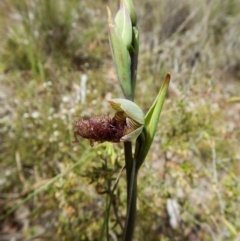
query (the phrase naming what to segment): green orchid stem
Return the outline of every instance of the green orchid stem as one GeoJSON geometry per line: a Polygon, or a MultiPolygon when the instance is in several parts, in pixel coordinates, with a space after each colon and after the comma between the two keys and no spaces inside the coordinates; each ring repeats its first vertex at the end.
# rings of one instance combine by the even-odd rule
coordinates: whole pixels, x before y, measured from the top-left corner
{"type": "MultiPolygon", "coordinates": [[[[131,176],[131,172],[133,163],[132,150],[132,143],[130,142],[124,142],[124,149],[125,159],[126,171],[127,181],[130,180],[131,176]]],[[[129,193],[129,191],[127,188],[127,193],[129,193]]]]}
{"type": "Polygon", "coordinates": [[[123,236],[123,241],[131,241],[133,237],[135,224],[136,211],[137,197],[137,176],[136,161],[137,160],[133,159],[131,170],[131,174],[129,179],[127,179],[127,187],[128,191],[127,196],[127,212],[126,219],[123,236]]]}
{"type": "Polygon", "coordinates": [[[145,160],[138,160],[137,158],[142,148],[146,138],[147,132],[145,125],[141,133],[138,137],[136,141],[135,151],[134,156],[135,159],[137,159],[136,168],[137,172],[139,170],[144,161],[145,160]]]}
{"type": "MultiPolygon", "coordinates": [[[[137,145],[135,151],[135,157],[132,159],[131,157],[131,162],[126,159],[126,151],[125,154],[126,167],[127,177],[127,212],[125,226],[124,228],[123,241],[131,241],[133,237],[135,225],[136,212],[137,200],[137,175],[142,163],[138,163],[140,162],[135,158],[138,154],[139,150],[141,149],[144,142],[145,141],[146,129],[144,128],[142,132],[138,138],[140,140],[135,144],[137,145]]],[[[130,148],[128,151],[129,151],[130,154],[130,148]]]]}
{"type": "MultiPolygon", "coordinates": [[[[133,159],[132,152],[132,143],[130,142],[124,142],[124,146],[125,158],[126,165],[127,187],[127,210],[126,219],[123,236],[123,241],[131,241],[133,237],[135,224],[136,211],[137,199],[137,175],[138,169],[136,169],[136,159],[133,159]]],[[[131,80],[132,90],[133,92],[131,96],[133,98],[130,100],[134,101],[134,97],[136,81],[137,70],[138,62],[138,53],[134,52],[130,52],[131,64],[130,68],[131,72],[131,80]]]]}
{"type": "Polygon", "coordinates": [[[136,82],[137,73],[138,61],[138,54],[136,53],[130,53],[131,63],[131,68],[130,66],[131,72],[131,76],[132,86],[133,94],[132,92],[133,100],[131,101],[134,101],[135,90],[136,82]]]}

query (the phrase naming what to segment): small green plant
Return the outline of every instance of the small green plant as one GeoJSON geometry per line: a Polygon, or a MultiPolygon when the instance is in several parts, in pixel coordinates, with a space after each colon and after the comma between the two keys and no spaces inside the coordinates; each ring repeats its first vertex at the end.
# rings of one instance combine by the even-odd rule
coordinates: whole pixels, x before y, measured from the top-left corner
{"type": "Polygon", "coordinates": [[[139,32],[137,26],[137,18],[134,6],[132,0],[122,0],[118,12],[113,20],[110,10],[107,7],[108,15],[108,29],[110,45],[113,59],[119,82],[121,86],[124,95],[126,99],[115,99],[109,100],[110,105],[116,112],[113,118],[106,116],[95,116],[88,119],[82,119],[75,124],[77,129],[74,133],[77,142],[77,135],[89,139],[92,146],[96,142],[102,142],[106,141],[117,142],[124,142],[125,163],[127,180],[127,211],[125,225],[122,237],[122,240],[132,240],[134,229],[136,212],[137,190],[137,178],[138,172],[146,157],[150,149],[156,130],[159,119],[170,81],[170,73],[167,74],[160,90],[154,102],[145,116],[139,106],[134,103],[134,98],[136,82],[138,60],[139,42],[139,32]],[[135,152],[132,151],[132,143],[135,142],[135,152]]]}
{"type": "MultiPolygon", "coordinates": [[[[106,8],[102,1],[28,0],[1,1],[0,30],[1,36],[0,43],[0,134],[1,138],[0,153],[0,240],[9,240],[17,237],[22,240],[36,239],[70,241],[78,239],[95,241],[122,240],[126,218],[127,187],[123,146],[130,143],[121,141],[124,136],[131,139],[135,128],[146,132],[145,115],[158,93],[167,70],[173,71],[174,80],[164,105],[151,149],[138,172],[137,189],[138,193],[134,241],[177,240],[238,240],[240,233],[239,203],[240,189],[239,161],[240,154],[239,101],[240,83],[239,53],[235,50],[240,48],[239,0],[224,1],[193,1],[189,0],[171,1],[151,1],[137,5],[138,18],[137,25],[141,31],[140,35],[141,43],[138,62],[137,81],[128,86],[128,100],[140,106],[144,113],[144,125],[130,121],[117,123],[113,120],[118,110],[110,110],[107,100],[114,98],[124,98],[120,86],[113,75],[113,66],[109,65],[109,46],[106,22],[106,8]],[[73,144],[73,123],[81,116],[92,117],[83,121],[93,121],[99,126],[113,130],[101,133],[98,143],[107,138],[120,143],[105,142],[99,145],[92,139],[93,149],[87,139],[81,139],[79,144],[73,144]],[[87,76],[84,99],[78,81],[83,75],[87,76]],[[104,119],[109,125],[101,126],[101,117],[93,118],[100,113],[106,114],[104,119]],[[177,223],[177,227],[172,221],[175,213],[177,223]],[[175,212],[171,212],[170,206],[177,207],[175,212]],[[115,126],[121,127],[119,133],[115,126]]],[[[112,24],[121,26],[123,11],[112,17],[112,24]]],[[[127,52],[131,57],[135,53],[128,38],[127,52]]],[[[132,158],[135,158],[135,147],[139,137],[132,142],[132,158]]],[[[134,73],[128,59],[128,79],[134,73]]],[[[110,10],[117,1],[108,1],[110,10]]],[[[123,119],[135,117],[128,113],[123,119]]]]}

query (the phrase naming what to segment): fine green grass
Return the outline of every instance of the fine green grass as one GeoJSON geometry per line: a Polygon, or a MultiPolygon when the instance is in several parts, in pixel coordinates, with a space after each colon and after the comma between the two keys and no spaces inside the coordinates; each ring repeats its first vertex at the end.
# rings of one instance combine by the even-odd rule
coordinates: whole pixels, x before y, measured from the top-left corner
{"type": "MultiPolygon", "coordinates": [[[[78,144],[74,143],[74,122],[83,116],[90,116],[98,114],[114,114],[108,106],[107,99],[122,97],[110,54],[107,32],[107,21],[106,4],[116,11],[118,1],[44,0],[10,0],[0,2],[0,141],[0,240],[30,240],[34,238],[41,240],[106,240],[105,230],[108,196],[106,192],[113,188],[119,175],[119,182],[112,198],[113,206],[108,220],[109,240],[120,240],[125,216],[126,193],[125,172],[120,173],[124,160],[121,144],[96,144],[91,148],[88,140],[80,139],[78,144]],[[87,75],[86,90],[80,83],[83,75],[87,75]],[[81,98],[83,89],[86,96],[81,98]]],[[[134,240],[144,241],[187,240],[237,240],[240,235],[240,213],[239,209],[240,187],[240,153],[239,149],[240,131],[239,101],[240,85],[240,0],[222,1],[193,0],[167,1],[151,0],[135,2],[138,15],[138,25],[140,32],[140,43],[139,66],[136,89],[136,102],[146,113],[156,96],[166,73],[171,72],[172,77],[169,91],[151,150],[139,174],[138,208],[134,240]],[[178,203],[177,227],[173,227],[170,222],[172,213],[166,207],[173,200],[178,203]]]]}

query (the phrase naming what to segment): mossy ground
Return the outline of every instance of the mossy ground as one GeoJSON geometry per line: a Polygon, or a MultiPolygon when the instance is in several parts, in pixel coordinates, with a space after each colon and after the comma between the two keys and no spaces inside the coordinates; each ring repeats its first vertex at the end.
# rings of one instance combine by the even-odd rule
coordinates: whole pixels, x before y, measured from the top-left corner
{"type": "MultiPolygon", "coordinates": [[[[0,217],[0,240],[104,240],[104,214],[107,209],[108,197],[106,193],[114,184],[124,162],[121,144],[97,144],[92,148],[87,140],[81,139],[79,144],[73,144],[74,122],[82,116],[91,116],[97,114],[113,114],[106,100],[110,98],[121,98],[122,94],[115,74],[108,45],[106,3],[116,12],[118,1],[44,0],[0,1],[0,105],[0,217]]],[[[171,1],[150,0],[136,3],[140,34],[139,66],[136,93],[136,102],[146,113],[158,92],[166,72],[171,72],[172,78],[168,96],[164,106],[155,140],[148,157],[140,172],[138,200],[138,214],[136,223],[135,240],[143,241],[168,240],[238,240],[240,236],[240,151],[239,147],[240,133],[240,39],[240,0],[195,1],[191,0],[171,1]],[[169,203],[176,206],[172,212],[166,207],[169,203]],[[177,221],[176,228],[171,223],[174,215],[177,221]]],[[[114,204],[110,212],[109,227],[110,240],[120,240],[125,214],[126,186],[123,172],[112,200],[114,204]]]]}

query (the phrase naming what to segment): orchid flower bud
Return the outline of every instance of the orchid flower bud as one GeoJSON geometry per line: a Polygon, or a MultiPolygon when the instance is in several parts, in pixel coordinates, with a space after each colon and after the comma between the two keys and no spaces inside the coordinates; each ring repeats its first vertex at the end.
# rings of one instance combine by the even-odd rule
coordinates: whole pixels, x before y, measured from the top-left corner
{"type": "MultiPolygon", "coordinates": [[[[125,41],[123,41],[120,31],[116,24],[112,19],[110,10],[107,7],[108,13],[108,25],[109,39],[112,55],[114,61],[115,67],[120,84],[124,94],[127,99],[133,99],[133,94],[134,92],[132,88],[131,79],[131,72],[130,68],[131,64],[131,61],[127,45],[126,45],[129,40],[125,39],[125,41]]],[[[132,31],[131,29],[131,33],[132,35],[132,31]]],[[[125,32],[124,35],[126,35],[125,32]]]]}
{"type": "Polygon", "coordinates": [[[124,4],[121,4],[120,8],[116,15],[114,20],[116,24],[118,30],[122,40],[125,46],[129,49],[131,45],[132,41],[132,25],[130,17],[128,10],[124,4]]]}
{"type": "Polygon", "coordinates": [[[132,0],[122,0],[122,2],[121,0],[122,4],[126,5],[127,8],[132,22],[133,27],[134,26],[136,26],[137,22],[137,16],[135,8],[132,0]]]}

